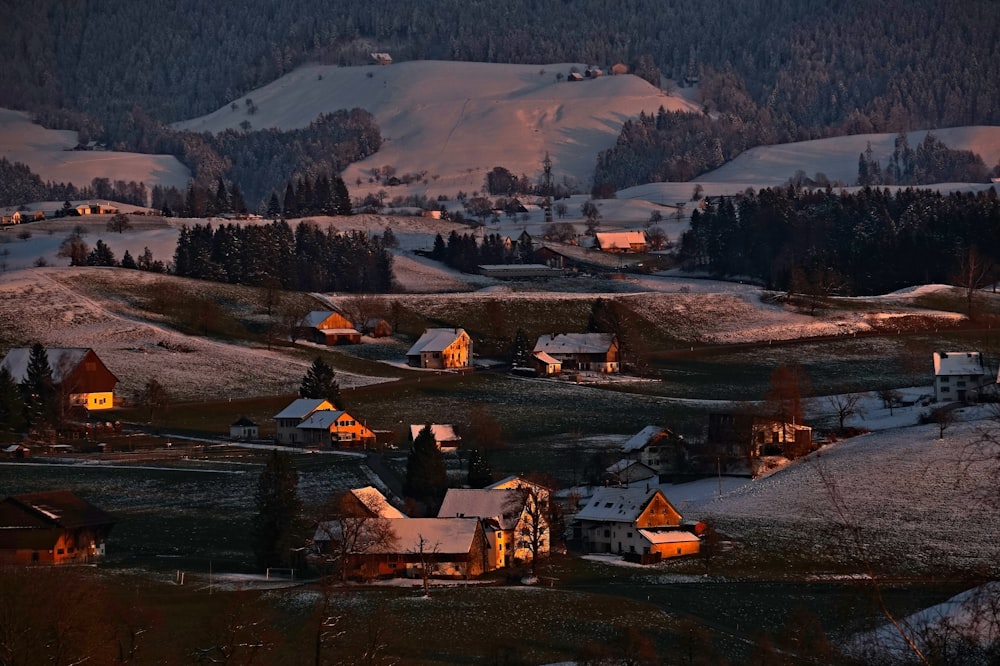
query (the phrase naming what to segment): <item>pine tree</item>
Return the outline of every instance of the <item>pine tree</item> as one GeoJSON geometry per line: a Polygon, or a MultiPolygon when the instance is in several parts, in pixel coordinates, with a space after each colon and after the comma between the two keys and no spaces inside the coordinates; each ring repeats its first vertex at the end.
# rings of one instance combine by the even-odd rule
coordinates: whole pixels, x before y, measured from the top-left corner
{"type": "Polygon", "coordinates": [[[524,330],[519,328],[516,331],[511,344],[511,362],[513,367],[530,367],[530,353],[531,351],[527,335],[524,330]]]}
{"type": "Polygon", "coordinates": [[[406,476],[404,484],[404,494],[421,506],[424,515],[435,516],[448,488],[447,475],[443,457],[437,446],[430,424],[428,422],[414,440],[407,464],[406,476]]]}
{"type": "Polygon", "coordinates": [[[19,432],[25,427],[25,403],[21,390],[14,380],[6,366],[0,366],[0,433],[14,433],[19,432]]]}
{"type": "Polygon", "coordinates": [[[333,180],[332,184],[333,190],[333,198],[336,203],[336,214],[348,216],[353,214],[350,194],[345,182],[342,177],[336,176],[333,180]]]}
{"type": "Polygon", "coordinates": [[[87,258],[87,266],[115,266],[116,262],[112,251],[109,246],[99,239],[91,252],[87,258]]]}
{"type": "Polygon", "coordinates": [[[471,451],[469,463],[467,481],[470,488],[483,488],[488,485],[493,481],[491,468],[488,461],[478,447],[471,451]]]}
{"type": "Polygon", "coordinates": [[[269,218],[276,219],[281,215],[281,206],[276,193],[272,191],[266,211],[269,218]]]}
{"type": "Polygon", "coordinates": [[[333,368],[321,358],[317,357],[303,378],[299,391],[301,398],[324,399],[335,405],[340,405],[340,389],[333,368]]]}
{"type": "Polygon", "coordinates": [[[135,261],[127,249],[123,256],[120,264],[122,268],[129,269],[137,269],[137,265],[135,261]]]}
{"type": "Polygon", "coordinates": [[[254,550],[260,568],[290,564],[292,551],[304,543],[301,527],[301,502],[297,494],[298,476],[289,454],[274,450],[259,477],[255,497],[256,513],[252,521],[251,532],[254,550]]]}
{"type": "Polygon", "coordinates": [[[31,349],[24,379],[21,384],[21,388],[26,409],[25,415],[30,426],[37,427],[54,423],[58,410],[58,395],[53,377],[53,372],[49,363],[47,351],[42,344],[36,342],[31,349]]]}

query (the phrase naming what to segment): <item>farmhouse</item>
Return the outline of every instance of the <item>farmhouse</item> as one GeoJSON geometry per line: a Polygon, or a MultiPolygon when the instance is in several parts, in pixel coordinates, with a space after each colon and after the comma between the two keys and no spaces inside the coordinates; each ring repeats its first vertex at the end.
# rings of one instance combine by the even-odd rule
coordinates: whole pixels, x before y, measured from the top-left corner
{"type": "Polygon", "coordinates": [[[575,534],[587,552],[643,555],[643,561],[655,561],[661,558],[698,553],[700,540],[695,535],[680,529],[682,517],[659,489],[641,486],[628,488],[599,487],[575,517],[575,534]]]}
{"type": "Polygon", "coordinates": [[[640,231],[624,231],[620,232],[598,232],[595,237],[594,246],[604,252],[618,253],[639,252],[645,252],[647,249],[647,239],[645,233],[640,231]]]}
{"type": "Polygon", "coordinates": [[[552,334],[539,337],[532,351],[533,355],[543,352],[555,359],[559,360],[565,369],[591,370],[607,373],[619,372],[620,368],[618,351],[619,345],[616,336],[606,333],[572,333],[570,334],[552,334]]]}
{"type": "Polygon", "coordinates": [[[429,426],[435,441],[437,448],[443,451],[456,451],[462,437],[455,432],[453,424],[430,424],[416,424],[410,425],[410,442],[414,441],[425,427],[429,426]]]}
{"type": "Polygon", "coordinates": [[[250,441],[259,438],[259,429],[258,424],[246,417],[242,417],[230,424],[229,428],[230,440],[235,441],[250,441]]]}
{"type": "Polygon", "coordinates": [[[628,459],[641,463],[659,474],[679,471],[684,464],[686,454],[683,438],[668,429],[657,426],[649,425],[627,440],[622,447],[624,453],[628,459]]]}
{"type": "Polygon", "coordinates": [[[313,399],[301,398],[295,400],[279,413],[273,417],[276,422],[276,443],[295,446],[302,444],[302,433],[297,428],[299,424],[313,413],[322,410],[335,410],[333,404],[326,400],[320,399],[313,399]]]}
{"type": "Polygon", "coordinates": [[[562,369],[562,364],[560,360],[543,351],[532,354],[532,359],[537,376],[555,376],[560,374],[562,369]]]}
{"type": "Polygon", "coordinates": [[[470,368],[472,361],[472,342],[470,336],[462,328],[431,328],[426,330],[406,354],[408,364],[413,367],[443,369],[457,369],[470,368]]]}
{"type": "Polygon", "coordinates": [[[986,368],[980,352],[933,352],[934,370],[934,385],[935,401],[939,402],[962,401],[977,399],[986,386],[994,383],[993,375],[986,368]]]}
{"type": "Polygon", "coordinates": [[[367,426],[345,411],[341,410],[314,410],[295,427],[300,434],[299,439],[304,445],[325,447],[329,446],[353,448],[366,448],[375,443],[375,435],[367,426]]]}
{"type": "MultiPolygon", "coordinates": [[[[68,401],[69,407],[81,407],[90,411],[106,410],[114,408],[114,389],[119,379],[112,374],[92,349],[86,348],[51,348],[46,350],[48,363],[52,371],[52,378],[63,398],[68,401]]],[[[12,348],[0,363],[0,367],[6,368],[15,382],[20,383],[26,379],[32,348],[12,348]]]]}
{"type": "Polygon", "coordinates": [[[438,514],[439,518],[459,518],[476,517],[483,522],[484,532],[489,545],[489,556],[488,569],[502,568],[516,563],[531,561],[530,537],[532,530],[536,531],[539,538],[539,554],[549,553],[549,532],[548,525],[541,513],[533,504],[535,496],[521,489],[453,489],[448,490],[438,514]]]}
{"type": "Polygon", "coordinates": [[[110,515],[67,490],[60,490],[11,496],[0,502],[0,564],[66,564],[91,562],[105,554],[105,540],[115,522],[110,515]]]}
{"type": "Polygon", "coordinates": [[[361,333],[355,328],[353,323],[341,312],[332,310],[311,311],[295,329],[295,338],[302,338],[319,344],[332,345],[361,343],[361,333]]]}
{"type": "Polygon", "coordinates": [[[656,470],[636,460],[622,459],[605,469],[605,479],[610,484],[620,486],[627,486],[639,482],[658,481],[658,474],[656,470]]]}

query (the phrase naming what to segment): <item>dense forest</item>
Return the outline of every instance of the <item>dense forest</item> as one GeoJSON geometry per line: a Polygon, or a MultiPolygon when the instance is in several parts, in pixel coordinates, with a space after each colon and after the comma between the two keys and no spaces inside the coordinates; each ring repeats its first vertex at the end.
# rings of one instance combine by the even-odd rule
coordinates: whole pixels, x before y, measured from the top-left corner
{"type": "Polygon", "coordinates": [[[690,230],[683,234],[680,255],[687,269],[706,270],[716,276],[750,278],[772,289],[863,295],[885,293],[913,284],[946,283],[976,287],[996,279],[995,269],[1000,263],[1000,203],[994,188],[980,194],[956,193],[945,195],[935,191],[906,188],[893,193],[888,189],[866,187],[852,194],[787,187],[750,192],[731,198],[714,199],[702,210],[693,211],[690,230]]]}

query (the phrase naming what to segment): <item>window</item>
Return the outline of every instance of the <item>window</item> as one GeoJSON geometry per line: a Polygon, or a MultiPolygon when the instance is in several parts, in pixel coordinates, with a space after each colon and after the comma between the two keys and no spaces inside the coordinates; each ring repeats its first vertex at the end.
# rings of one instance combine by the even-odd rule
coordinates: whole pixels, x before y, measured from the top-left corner
{"type": "Polygon", "coordinates": [[[610,530],[606,529],[605,531],[604,529],[604,537],[606,538],[610,538],[610,530]]]}
{"type": "Polygon", "coordinates": [[[627,532],[626,537],[630,539],[633,537],[632,532],[627,532]]]}
{"type": "Polygon", "coordinates": [[[64,549],[61,548],[57,550],[57,554],[59,555],[63,555],[64,553],[64,549]]]}
{"type": "Polygon", "coordinates": [[[940,378],[942,383],[947,383],[950,381],[950,377],[947,376],[943,376],[940,378]]]}
{"type": "Polygon", "coordinates": [[[941,390],[942,393],[948,393],[950,392],[950,388],[948,387],[942,387],[941,390]]]}

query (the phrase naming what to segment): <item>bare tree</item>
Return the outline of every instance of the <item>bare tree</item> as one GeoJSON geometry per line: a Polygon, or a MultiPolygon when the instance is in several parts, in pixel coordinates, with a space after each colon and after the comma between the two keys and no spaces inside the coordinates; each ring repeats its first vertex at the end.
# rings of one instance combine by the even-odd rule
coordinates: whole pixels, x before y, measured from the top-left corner
{"type": "Polygon", "coordinates": [[[421,568],[421,573],[425,599],[430,596],[429,589],[429,581],[431,573],[431,567],[440,546],[437,542],[431,544],[422,534],[418,534],[417,543],[409,552],[416,555],[421,568]]]}
{"type": "Polygon", "coordinates": [[[943,440],[945,431],[956,422],[956,416],[953,409],[947,406],[934,408],[929,415],[929,420],[937,425],[939,429],[939,439],[943,440]]]}
{"type": "Polygon", "coordinates": [[[826,398],[827,402],[837,415],[839,424],[839,429],[842,433],[845,429],[845,422],[847,418],[854,416],[864,416],[864,411],[860,404],[862,399],[866,396],[866,392],[857,392],[853,391],[847,393],[829,396],[826,398]]]}
{"type": "Polygon", "coordinates": [[[279,637],[276,630],[272,611],[252,591],[231,592],[224,612],[215,615],[207,626],[206,647],[196,649],[194,656],[198,663],[249,666],[256,663],[266,663],[265,656],[278,641],[279,637]]]}
{"type": "Polygon", "coordinates": [[[898,390],[892,389],[882,389],[877,392],[877,396],[882,400],[884,408],[888,408],[890,412],[890,416],[892,416],[894,406],[898,405],[902,399],[902,395],[898,390]]]}
{"type": "Polygon", "coordinates": [[[716,528],[714,523],[711,519],[703,520],[704,530],[701,536],[701,541],[698,554],[705,567],[705,576],[711,575],[711,563],[721,551],[721,538],[716,528]]]}
{"type": "Polygon", "coordinates": [[[549,552],[551,528],[548,516],[549,501],[541,497],[533,485],[525,484],[512,493],[504,510],[520,517],[515,528],[515,544],[518,550],[525,550],[531,555],[531,575],[537,575],[540,559],[549,552]]]}
{"type": "Polygon", "coordinates": [[[986,256],[979,252],[975,246],[971,246],[959,257],[959,264],[954,279],[955,285],[964,290],[967,304],[967,314],[971,320],[973,316],[974,297],[976,291],[987,285],[994,271],[994,263],[986,256]]]}
{"type": "Polygon", "coordinates": [[[322,518],[317,527],[317,536],[327,544],[323,547],[322,562],[339,574],[340,581],[346,582],[352,562],[360,562],[364,573],[364,561],[371,553],[394,549],[398,538],[392,524],[392,519],[384,517],[384,507],[380,506],[375,496],[363,495],[347,491],[334,497],[324,509],[322,518]]]}
{"type": "Polygon", "coordinates": [[[114,214],[107,223],[107,230],[112,232],[121,233],[131,230],[132,226],[127,215],[119,212],[114,214]]]}
{"type": "Polygon", "coordinates": [[[155,379],[148,380],[140,397],[142,405],[148,410],[150,426],[156,426],[158,416],[166,414],[169,410],[171,399],[168,390],[155,379]]]}

